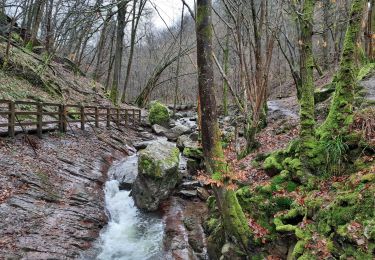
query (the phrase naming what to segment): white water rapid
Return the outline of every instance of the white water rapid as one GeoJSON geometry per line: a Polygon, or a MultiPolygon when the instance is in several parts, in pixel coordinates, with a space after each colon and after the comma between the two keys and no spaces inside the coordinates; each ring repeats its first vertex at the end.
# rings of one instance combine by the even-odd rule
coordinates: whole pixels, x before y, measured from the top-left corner
{"type": "Polygon", "coordinates": [[[132,156],[128,159],[112,166],[109,173],[110,180],[105,184],[105,201],[109,222],[107,226],[101,232],[97,247],[98,254],[95,259],[106,260],[132,260],[163,259],[162,254],[162,245],[164,225],[161,217],[151,214],[144,214],[137,209],[131,196],[129,196],[130,191],[119,191],[119,181],[113,179],[116,172],[119,167],[126,172],[128,170],[134,170],[134,157],[132,156]]]}

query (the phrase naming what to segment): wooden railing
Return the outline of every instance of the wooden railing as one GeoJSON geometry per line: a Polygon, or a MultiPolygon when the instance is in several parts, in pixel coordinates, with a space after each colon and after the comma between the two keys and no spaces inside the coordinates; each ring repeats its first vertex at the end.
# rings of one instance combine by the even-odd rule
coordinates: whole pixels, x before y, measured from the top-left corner
{"type": "Polygon", "coordinates": [[[105,122],[106,126],[110,128],[111,122],[117,124],[124,123],[126,126],[139,124],[141,120],[141,111],[138,109],[126,109],[111,107],[98,106],[66,105],[62,104],[22,101],[0,100],[0,117],[7,118],[7,123],[2,123],[0,120],[0,128],[7,128],[7,135],[14,138],[16,131],[16,127],[20,127],[23,132],[25,127],[36,126],[36,132],[39,137],[41,137],[45,126],[57,125],[59,131],[66,132],[70,123],[79,123],[82,130],[85,130],[86,123],[93,123],[95,127],[99,127],[101,122],[105,122]],[[44,118],[48,116],[48,120],[44,118]]]}

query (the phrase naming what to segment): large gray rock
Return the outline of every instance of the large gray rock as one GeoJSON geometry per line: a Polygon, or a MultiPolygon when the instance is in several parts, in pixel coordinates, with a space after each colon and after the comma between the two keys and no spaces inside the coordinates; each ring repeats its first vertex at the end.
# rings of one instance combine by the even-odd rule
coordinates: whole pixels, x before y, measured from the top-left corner
{"type": "Polygon", "coordinates": [[[166,131],[165,135],[168,139],[168,140],[172,141],[176,141],[180,136],[184,134],[188,134],[192,132],[192,129],[186,126],[180,124],[176,124],[176,126],[175,126],[167,132],[166,131]]]}
{"type": "Polygon", "coordinates": [[[179,153],[179,149],[172,143],[165,141],[157,141],[148,146],[147,148],[139,152],[138,165],[138,175],[133,185],[132,194],[136,206],[141,209],[148,211],[154,211],[158,209],[160,204],[163,200],[167,199],[171,192],[180,181],[181,177],[178,171],[178,167],[180,158],[179,153]]]}
{"type": "Polygon", "coordinates": [[[137,163],[138,158],[137,155],[132,155],[118,162],[114,165],[116,167],[111,167],[108,174],[118,181],[120,190],[130,190],[132,186],[136,179],[138,172],[138,161],[137,163]]]}
{"type": "Polygon", "coordinates": [[[153,132],[154,132],[158,135],[164,136],[166,132],[167,134],[168,130],[168,129],[160,125],[156,124],[155,123],[152,127],[153,132]]]}

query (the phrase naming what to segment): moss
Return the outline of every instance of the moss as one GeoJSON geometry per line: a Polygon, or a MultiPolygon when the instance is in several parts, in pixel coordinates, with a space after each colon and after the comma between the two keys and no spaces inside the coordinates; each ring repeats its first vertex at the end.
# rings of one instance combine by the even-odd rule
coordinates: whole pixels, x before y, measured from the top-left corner
{"type": "Polygon", "coordinates": [[[207,200],[207,205],[209,210],[212,211],[215,209],[216,205],[216,200],[214,196],[210,196],[207,200]]]}
{"type": "Polygon", "coordinates": [[[358,81],[361,81],[363,79],[373,71],[374,71],[375,67],[375,63],[368,63],[364,65],[359,69],[359,70],[357,78],[358,81]]]}
{"type": "Polygon", "coordinates": [[[318,135],[321,140],[328,140],[335,136],[340,135],[345,136],[348,132],[352,120],[354,96],[354,91],[357,85],[357,77],[358,73],[355,60],[356,60],[357,39],[358,39],[361,29],[361,15],[364,11],[366,7],[364,0],[355,0],[352,4],[350,15],[351,18],[348,25],[344,41],[342,58],[340,63],[340,67],[336,77],[336,89],[330,108],[328,116],[323,124],[318,131],[318,135]]]}
{"type": "Polygon", "coordinates": [[[298,241],[295,246],[293,250],[293,254],[292,252],[293,257],[297,257],[303,254],[303,253],[305,249],[306,242],[304,241],[298,241]]]}
{"type": "Polygon", "coordinates": [[[139,162],[139,172],[146,175],[151,176],[149,177],[159,178],[163,177],[162,174],[163,171],[161,167],[166,164],[169,165],[173,165],[178,163],[179,161],[179,150],[178,148],[174,148],[168,157],[163,160],[154,160],[146,153],[140,153],[139,162]]]}
{"type": "Polygon", "coordinates": [[[373,173],[369,173],[365,175],[364,174],[361,178],[361,181],[362,183],[375,182],[375,174],[373,173]]]}
{"type": "Polygon", "coordinates": [[[263,168],[267,171],[273,173],[277,173],[282,171],[283,169],[283,167],[281,163],[281,153],[279,152],[275,152],[266,158],[263,164],[263,168]]]}
{"type": "Polygon", "coordinates": [[[156,101],[152,103],[149,112],[149,120],[151,124],[156,124],[164,126],[168,126],[170,120],[170,116],[169,111],[167,107],[161,103],[156,101]]]}
{"type": "Polygon", "coordinates": [[[282,220],[279,218],[275,218],[274,221],[274,223],[276,227],[276,231],[283,232],[291,232],[295,231],[296,227],[295,225],[287,224],[283,224],[282,220]]]}
{"type": "Polygon", "coordinates": [[[183,151],[183,155],[186,157],[194,159],[203,159],[203,152],[202,148],[198,147],[185,147],[183,151]]]}

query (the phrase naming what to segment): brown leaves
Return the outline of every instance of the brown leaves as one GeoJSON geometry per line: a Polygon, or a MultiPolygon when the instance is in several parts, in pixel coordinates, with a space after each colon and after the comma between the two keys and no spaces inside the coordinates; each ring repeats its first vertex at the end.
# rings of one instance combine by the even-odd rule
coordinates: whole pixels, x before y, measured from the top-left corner
{"type": "Polygon", "coordinates": [[[269,232],[266,228],[264,228],[260,225],[253,219],[248,215],[247,214],[248,224],[249,226],[252,231],[253,235],[254,233],[255,238],[259,239],[263,242],[261,243],[266,243],[266,239],[265,236],[270,233],[269,232]]]}
{"type": "Polygon", "coordinates": [[[13,193],[13,190],[10,188],[6,188],[0,191],[0,203],[2,203],[6,201],[13,193]]]}
{"type": "Polygon", "coordinates": [[[321,237],[318,233],[314,233],[312,236],[312,238],[309,242],[305,247],[305,248],[310,250],[313,255],[317,256],[318,259],[326,259],[332,256],[328,247],[328,244],[327,240],[323,237],[321,237]]]}

